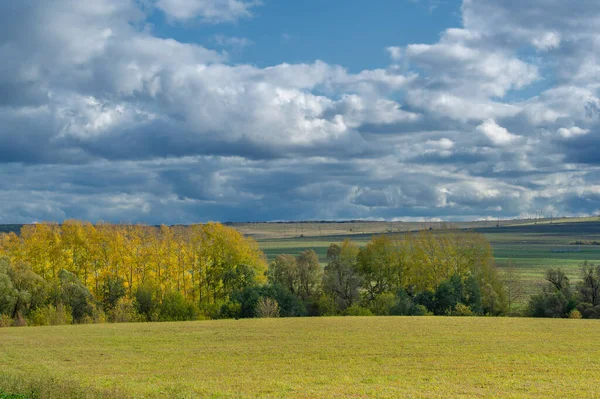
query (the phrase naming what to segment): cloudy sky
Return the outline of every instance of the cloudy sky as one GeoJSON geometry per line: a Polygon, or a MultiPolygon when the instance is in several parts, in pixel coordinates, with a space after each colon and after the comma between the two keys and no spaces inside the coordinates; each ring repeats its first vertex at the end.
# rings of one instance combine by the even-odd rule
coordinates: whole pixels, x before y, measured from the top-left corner
{"type": "Polygon", "coordinates": [[[0,223],[23,223],[71,218],[119,222],[188,223],[212,220],[229,221],[372,218],[397,219],[437,217],[447,220],[527,216],[535,213],[581,215],[600,211],[600,6],[596,0],[376,0],[85,0],[2,0],[0,8],[0,223]]]}

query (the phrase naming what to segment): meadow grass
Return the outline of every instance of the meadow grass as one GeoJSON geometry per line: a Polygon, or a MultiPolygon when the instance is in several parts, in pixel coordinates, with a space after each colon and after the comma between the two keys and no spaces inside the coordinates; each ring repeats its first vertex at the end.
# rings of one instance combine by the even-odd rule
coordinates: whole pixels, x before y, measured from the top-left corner
{"type": "Polygon", "coordinates": [[[0,329],[0,391],[21,394],[34,391],[36,384],[46,384],[50,379],[59,389],[47,389],[40,397],[79,397],[276,398],[441,398],[480,397],[531,398],[600,397],[600,386],[596,383],[600,370],[599,321],[583,320],[549,320],[514,318],[390,317],[337,317],[333,318],[261,319],[171,323],[90,325],[11,329],[0,329]]]}

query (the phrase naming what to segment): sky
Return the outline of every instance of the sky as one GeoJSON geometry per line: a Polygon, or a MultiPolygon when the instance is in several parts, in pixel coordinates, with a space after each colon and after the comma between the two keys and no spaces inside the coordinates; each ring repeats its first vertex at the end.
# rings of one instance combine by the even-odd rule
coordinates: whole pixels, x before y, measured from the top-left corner
{"type": "Polygon", "coordinates": [[[157,224],[193,223],[210,221],[332,220],[353,219],[418,220],[431,217],[446,220],[530,217],[541,211],[546,215],[588,215],[600,212],[600,4],[595,0],[462,0],[302,0],[4,0],[0,6],[0,223],[27,223],[70,219],[157,224]]]}

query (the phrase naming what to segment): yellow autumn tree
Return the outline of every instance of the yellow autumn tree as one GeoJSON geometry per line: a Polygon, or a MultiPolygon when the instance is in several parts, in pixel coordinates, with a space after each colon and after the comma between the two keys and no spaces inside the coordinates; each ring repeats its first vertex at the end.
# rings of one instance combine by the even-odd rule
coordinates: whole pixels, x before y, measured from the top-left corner
{"type": "Polygon", "coordinates": [[[266,258],[253,239],[245,237],[234,229],[218,223],[181,227],[130,225],[116,225],[105,223],[92,224],[68,219],[62,225],[47,223],[24,226],[19,236],[13,233],[0,236],[0,255],[7,256],[11,261],[28,263],[34,271],[48,281],[56,280],[60,271],[64,269],[72,273],[83,282],[99,301],[103,301],[109,290],[115,283],[122,284],[128,297],[132,299],[138,286],[148,283],[163,292],[177,292],[190,301],[197,302],[214,303],[228,298],[232,291],[243,287],[247,284],[265,282],[266,258]]]}

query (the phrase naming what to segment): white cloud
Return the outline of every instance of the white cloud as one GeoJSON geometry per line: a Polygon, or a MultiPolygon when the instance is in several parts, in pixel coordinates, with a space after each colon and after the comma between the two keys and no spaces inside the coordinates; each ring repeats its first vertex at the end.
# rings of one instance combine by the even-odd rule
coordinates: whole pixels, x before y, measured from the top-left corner
{"type": "Polygon", "coordinates": [[[222,35],[214,35],[214,39],[217,44],[221,46],[225,46],[237,48],[241,48],[253,45],[256,43],[246,38],[240,37],[230,37],[222,35]]]}
{"type": "Polygon", "coordinates": [[[561,128],[558,130],[558,134],[564,138],[570,138],[587,134],[591,131],[588,129],[583,129],[579,127],[575,126],[568,128],[561,128]]]}
{"type": "Polygon", "coordinates": [[[402,49],[401,47],[393,46],[389,46],[391,47],[386,47],[386,50],[392,60],[397,61],[399,61],[401,59],[402,55],[402,49]]]}
{"type": "Polygon", "coordinates": [[[199,18],[203,21],[212,23],[233,22],[239,19],[252,16],[251,10],[261,3],[257,1],[229,0],[157,0],[156,6],[165,13],[168,17],[178,21],[188,21],[199,18]]]}
{"type": "Polygon", "coordinates": [[[555,49],[559,47],[561,42],[560,35],[554,32],[544,32],[541,36],[532,38],[532,43],[537,49],[545,51],[555,49]]]}
{"type": "Polygon", "coordinates": [[[477,131],[485,135],[491,142],[493,144],[497,146],[505,146],[513,143],[519,139],[519,136],[510,133],[507,129],[503,127],[498,125],[494,120],[489,119],[477,127],[477,131]]]}
{"type": "MultiPolygon", "coordinates": [[[[0,219],[6,222],[57,219],[68,217],[173,223],[196,221],[208,215],[213,219],[244,220],[251,213],[255,219],[394,217],[418,218],[435,214],[453,218],[527,214],[541,208],[570,214],[600,207],[597,166],[599,115],[600,16],[596,6],[558,1],[465,0],[462,8],[464,25],[444,31],[437,42],[386,47],[392,65],[355,72],[348,66],[324,62],[282,63],[264,68],[229,60],[227,53],[155,35],[146,20],[156,6],[183,29],[194,28],[194,23],[234,22],[251,16],[259,2],[232,0],[164,0],[145,2],[130,0],[34,0],[0,5],[0,151],[0,219]],[[539,93],[532,82],[546,88],[539,93]],[[19,198],[29,198],[26,207],[19,198]]],[[[219,34],[205,38],[214,45],[238,48],[250,45],[249,39],[219,34]]]]}
{"type": "Polygon", "coordinates": [[[474,97],[503,97],[508,90],[523,88],[539,78],[537,66],[529,64],[506,52],[487,47],[481,37],[464,30],[452,29],[445,32],[439,42],[433,45],[423,44],[414,44],[406,47],[406,56],[412,63],[425,70],[430,80],[452,92],[474,97]]]}

